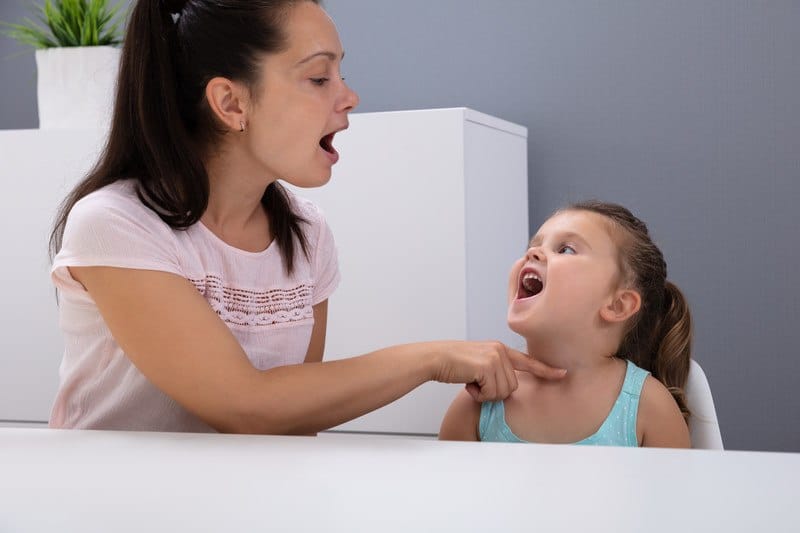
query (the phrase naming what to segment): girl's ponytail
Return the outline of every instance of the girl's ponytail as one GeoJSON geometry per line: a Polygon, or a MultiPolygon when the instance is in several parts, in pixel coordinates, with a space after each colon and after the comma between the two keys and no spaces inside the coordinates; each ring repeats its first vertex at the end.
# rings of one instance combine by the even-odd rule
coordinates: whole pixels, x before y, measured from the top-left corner
{"type": "Polygon", "coordinates": [[[653,358],[651,370],[654,376],[665,385],[673,396],[686,420],[691,415],[686,402],[684,388],[690,367],[692,328],[691,316],[688,305],[680,289],[670,281],[666,281],[663,306],[664,314],[660,322],[654,340],[655,352],[653,358]]]}

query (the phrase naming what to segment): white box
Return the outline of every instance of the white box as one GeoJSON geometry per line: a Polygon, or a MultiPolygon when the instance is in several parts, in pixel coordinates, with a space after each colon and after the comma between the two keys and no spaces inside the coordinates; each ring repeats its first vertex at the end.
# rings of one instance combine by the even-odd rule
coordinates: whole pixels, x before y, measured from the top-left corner
{"type": "Polygon", "coordinates": [[[58,384],[58,370],[63,352],[63,344],[58,325],[58,314],[55,290],[49,279],[48,241],[57,208],[71,189],[95,162],[103,141],[101,132],[93,130],[0,130],[0,181],[4,188],[4,194],[0,195],[0,225],[2,236],[0,271],[4,284],[5,305],[0,308],[0,422],[47,422],[58,384]]]}
{"type": "MultiPolygon", "coordinates": [[[[294,189],[323,208],[338,245],[342,283],[330,299],[325,359],[336,359],[364,353],[393,344],[442,339],[501,340],[521,349],[524,343],[506,325],[508,273],[513,262],[524,252],[528,239],[527,128],[466,108],[353,114],[349,130],[336,135],[334,143],[341,155],[330,183],[320,189],[294,189]]],[[[437,434],[442,417],[461,386],[428,383],[391,405],[340,426],[336,430],[437,434]]]]}
{"type": "MultiPolygon", "coordinates": [[[[334,143],[342,156],[328,186],[297,191],[322,207],[335,234],[343,282],[330,299],[326,360],[363,354],[393,344],[442,339],[499,339],[520,349],[522,341],[506,327],[506,282],[510,265],[524,251],[528,238],[527,129],[467,108],[352,114],[350,129],[337,135],[334,143]]],[[[46,421],[55,394],[63,346],[58,328],[55,293],[48,276],[47,239],[57,204],[93,163],[102,142],[99,132],[86,130],[64,131],[0,131],[0,175],[8,193],[0,199],[4,257],[1,268],[6,285],[0,340],[0,422],[46,421]]],[[[437,434],[442,415],[461,386],[429,383],[396,402],[335,429],[339,430],[419,434],[437,434]]]]}

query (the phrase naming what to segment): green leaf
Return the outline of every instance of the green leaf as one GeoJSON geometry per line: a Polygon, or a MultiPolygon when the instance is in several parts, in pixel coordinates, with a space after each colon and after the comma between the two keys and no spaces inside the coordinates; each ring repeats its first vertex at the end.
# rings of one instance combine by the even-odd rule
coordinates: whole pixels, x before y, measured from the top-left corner
{"type": "Polygon", "coordinates": [[[34,5],[32,10],[40,24],[26,17],[21,23],[12,23],[0,22],[0,34],[36,48],[79,46],[115,45],[121,43],[123,37],[121,27],[124,21],[123,10],[124,0],[119,0],[115,5],[110,5],[109,0],[44,0],[43,4],[34,5]]]}

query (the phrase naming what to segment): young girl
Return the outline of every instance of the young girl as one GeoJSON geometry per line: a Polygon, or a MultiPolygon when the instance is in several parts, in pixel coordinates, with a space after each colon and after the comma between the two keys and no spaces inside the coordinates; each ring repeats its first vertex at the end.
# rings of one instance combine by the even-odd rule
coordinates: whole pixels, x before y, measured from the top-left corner
{"type": "Polygon", "coordinates": [[[477,400],[505,398],[518,384],[513,368],[558,377],[559,373],[497,342],[433,342],[391,347],[351,359],[322,363],[328,300],[339,280],[335,246],[329,227],[316,207],[282,189],[279,179],[304,188],[325,185],[339,156],[334,147],[334,134],[348,127],[348,114],[359,101],[339,72],[344,53],[334,24],[315,0],[139,0],[133,7],[124,44],[111,131],[106,150],[92,173],[67,197],[52,235],[52,278],[58,290],[65,351],[60,371],[61,380],[50,421],[52,427],[279,433],[311,433],[340,424],[393,401],[428,380],[468,383],[477,400]]]}
{"type": "Polygon", "coordinates": [[[505,401],[481,402],[462,392],[451,405],[441,425],[440,439],[631,446],[689,447],[688,414],[683,392],[690,364],[691,323],[689,309],[679,289],[666,279],[667,269],[662,254],[650,238],[646,225],[622,206],[589,201],[571,206],[551,216],[534,236],[525,255],[513,265],[510,276],[508,322],[511,329],[526,338],[529,353],[545,363],[567,369],[566,379],[556,382],[518,374],[519,386],[505,401]]]}

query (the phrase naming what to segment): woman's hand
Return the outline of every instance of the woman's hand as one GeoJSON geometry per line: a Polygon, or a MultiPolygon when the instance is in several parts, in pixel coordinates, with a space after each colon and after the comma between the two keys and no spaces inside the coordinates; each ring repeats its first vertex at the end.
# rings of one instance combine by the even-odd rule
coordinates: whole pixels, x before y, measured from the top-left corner
{"type": "Polygon", "coordinates": [[[448,383],[466,383],[466,389],[477,402],[501,400],[507,398],[518,386],[515,370],[525,371],[544,379],[562,379],[565,375],[567,370],[554,368],[544,364],[523,353],[508,347],[500,342],[476,342],[464,341],[439,343],[433,380],[448,383]]]}

